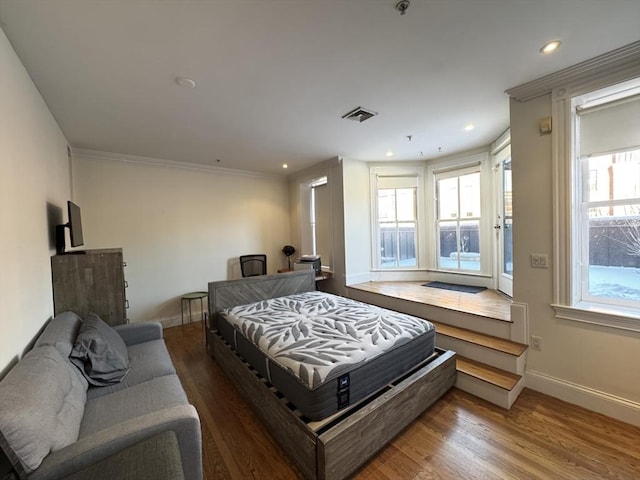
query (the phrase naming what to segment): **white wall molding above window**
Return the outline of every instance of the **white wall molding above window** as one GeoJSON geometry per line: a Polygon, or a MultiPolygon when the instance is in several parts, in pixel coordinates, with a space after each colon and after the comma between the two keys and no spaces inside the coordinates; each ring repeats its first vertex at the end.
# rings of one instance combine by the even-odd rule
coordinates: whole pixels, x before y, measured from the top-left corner
{"type": "Polygon", "coordinates": [[[638,65],[640,61],[640,40],[630,44],[596,57],[527,83],[506,90],[507,94],[514,99],[523,102],[548,94],[553,91],[571,90],[575,92],[584,87],[585,83],[592,81],[601,81],[604,77],[609,84],[621,82],[634,77],[638,75],[638,65]]]}
{"type": "Polygon", "coordinates": [[[511,144],[511,137],[510,128],[509,128],[499,136],[491,145],[490,154],[495,156],[501,151],[502,151],[511,144]]]}

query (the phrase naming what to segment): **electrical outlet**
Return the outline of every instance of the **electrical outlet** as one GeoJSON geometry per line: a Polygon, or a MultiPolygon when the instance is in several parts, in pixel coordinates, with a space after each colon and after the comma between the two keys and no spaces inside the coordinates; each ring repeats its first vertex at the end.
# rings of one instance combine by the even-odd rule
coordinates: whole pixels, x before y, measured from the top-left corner
{"type": "Polygon", "coordinates": [[[542,350],[541,343],[541,337],[535,336],[531,336],[530,341],[530,345],[531,349],[536,351],[540,351],[542,350]]]}
{"type": "Polygon", "coordinates": [[[544,254],[531,254],[530,257],[530,261],[531,267],[538,268],[547,268],[548,266],[548,255],[544,254]]]}

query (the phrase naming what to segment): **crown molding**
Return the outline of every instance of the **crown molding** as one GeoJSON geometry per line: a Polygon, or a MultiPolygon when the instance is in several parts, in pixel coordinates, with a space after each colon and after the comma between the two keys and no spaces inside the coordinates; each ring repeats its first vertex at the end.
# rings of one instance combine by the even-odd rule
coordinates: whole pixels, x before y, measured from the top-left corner
{"type": "Polygon", "coordinates": [[[569,87],[573,85],[582,83],[587,80],[605,76],[614,76],[619,81],[636,77],[640,75],[640,40],[630,44],[540,78],[509,89],[505,92],[513,99],[523,102],[551,93],[555,89],[561,87],[569,87]]]}
{"type": "Polygon", "coordinates": [[[219,175],[228,175],[269,179],[274,180],[287,181],[287,177],[281,175],[225,168],[202,164],[169,160],[140,156],[100,151],[85,149],[71,148],[71,154],[74,159],[84,159],[114,161],[130,164],[195,171],[203,173],[219,175]]]}

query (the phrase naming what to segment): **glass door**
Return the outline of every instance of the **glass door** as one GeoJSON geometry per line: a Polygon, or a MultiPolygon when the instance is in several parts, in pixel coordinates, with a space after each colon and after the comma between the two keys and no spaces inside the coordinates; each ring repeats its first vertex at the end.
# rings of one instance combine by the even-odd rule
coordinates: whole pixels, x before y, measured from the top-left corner
{"type": "Polygon", "coordinates": [[[512,204],[513,193],[512,186],[512,173],[511,164],[510,147],[505,147],[496,157],[497,193],[497,218],[494,227],[496,234],[496,238],[498,249],[498,289],[509,296],[513,296],[513,257],[512,234],[513,215],[512,204]]]}

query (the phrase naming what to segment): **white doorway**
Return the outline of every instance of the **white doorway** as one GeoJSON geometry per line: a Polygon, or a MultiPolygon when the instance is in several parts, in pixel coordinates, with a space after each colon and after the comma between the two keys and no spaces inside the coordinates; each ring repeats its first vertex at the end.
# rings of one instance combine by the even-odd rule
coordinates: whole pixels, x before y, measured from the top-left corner
{"type": "Polygon", "coordinates": [[[497,288],[508,296],[513,297],[513,250],[512,237],[513,217],[512,198],[513,200],[512,181],[511,158],[510,146],[507,146],[495,155],[495,176],[497,213],[494,228],[496,236],[497,254],[497,288]]]}

